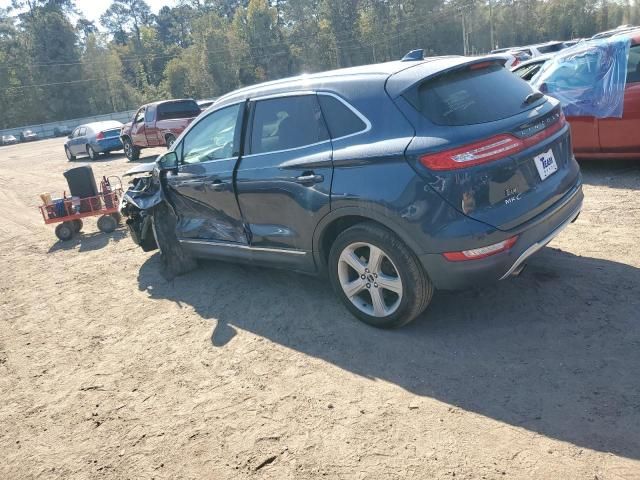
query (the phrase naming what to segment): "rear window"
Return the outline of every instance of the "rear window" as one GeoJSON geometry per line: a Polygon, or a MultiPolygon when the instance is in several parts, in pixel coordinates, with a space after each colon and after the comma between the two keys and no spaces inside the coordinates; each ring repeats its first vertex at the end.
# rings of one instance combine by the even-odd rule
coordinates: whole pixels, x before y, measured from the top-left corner
{"type": "Polygon", "coordinates": [[[419,112],[438,125],[456,126],[486,123],[511,117],[531,108],[538,102],[527,105],[523,101],[534,91],[529,84],[498,64],[475,70],[465,69],[446,74],[432,80],[428,80],[404,96],[419,112]]]}
{"type": "Polygon", "coordinates": [[[516,68],[513,72],[514,73],[521,78],[526,81],[531,80],[540,70],[544,62],[535,63],[516,68]]]}
{"type": "Polygon", "coordinates": [[[333,139],[344,137],[365,130],[367,126],[352,110],[339,100],[334,97],[326,95],[318,95],[318,99],[331,136],[333,139]]]}
{"type": "Polygon", "coordinates": [[[565,45],[562,43],[557,43],[559,44],[554,44],[550,45],[540,46],[536,49],[542,54],[552,53],[560,51],[564,49],[565,45]]]}
{"type": "Polygon", "coordinates": [[[201,111],[196,102],[191,100],[192,101],[183,101],[160,104],[158,107],[158,120],[176,119],[183,118],[189,118],[198,116],[201,112],[201,111]]]}

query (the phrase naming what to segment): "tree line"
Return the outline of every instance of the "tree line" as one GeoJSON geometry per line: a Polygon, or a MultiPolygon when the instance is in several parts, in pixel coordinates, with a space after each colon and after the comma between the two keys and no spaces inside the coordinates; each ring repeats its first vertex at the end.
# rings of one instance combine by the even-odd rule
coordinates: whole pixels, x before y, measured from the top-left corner
{"type": "Polygon", "coordinates": [[[138,104],[165,98],[211,98],[245,85],[297,74],[397,59],[413,48],[424,48],[429,55],[483,53],[497,47],[584,37],[625,23],[640,24],[640,0],[179,0],[175,6],[166,6],[154,14],[144,0],[114,0],[96,23],[83,18],[73,0],[13,0],[11,8],[0,10],[0,129],[137,108],[138,104]]]}

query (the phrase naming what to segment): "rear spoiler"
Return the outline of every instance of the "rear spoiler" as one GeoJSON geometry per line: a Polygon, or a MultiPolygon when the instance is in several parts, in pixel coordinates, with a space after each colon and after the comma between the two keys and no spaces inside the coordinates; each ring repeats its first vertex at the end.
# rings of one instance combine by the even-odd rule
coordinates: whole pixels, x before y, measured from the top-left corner
{"type": "Polygon", "coordinates": [[[412,66],[390,76],[386,83],[386,89],[388,94],[394,99],[400,96],[408,90],[428,79],[432,79],[450,73],[454,71],[485,64],[489,65],[494,63],[504,66],[508,60],[508,56],[501,54],[496,54],[480,57],[439,57],[427,62],[419,62],[412,66]]]}

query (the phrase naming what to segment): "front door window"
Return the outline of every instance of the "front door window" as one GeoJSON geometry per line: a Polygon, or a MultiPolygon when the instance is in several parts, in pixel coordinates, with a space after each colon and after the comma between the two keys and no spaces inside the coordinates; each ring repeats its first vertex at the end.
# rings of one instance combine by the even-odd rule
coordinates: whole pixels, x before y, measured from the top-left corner
{"type": "Polygon", "coordinates": [[[215,160],[225,159],[234,156],[236,151],[235,140],[236,126],[240,105],[237,104],[212,113],[197,123],[187,134],[182,143],[182,164],[195,164],[215,160]]]}

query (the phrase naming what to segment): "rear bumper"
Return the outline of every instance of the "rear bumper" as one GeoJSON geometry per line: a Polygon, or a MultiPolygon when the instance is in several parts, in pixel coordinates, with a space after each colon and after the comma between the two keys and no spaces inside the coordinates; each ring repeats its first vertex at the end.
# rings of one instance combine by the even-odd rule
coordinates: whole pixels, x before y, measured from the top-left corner
{"type": "Polygon", "coordinates": [[[505,239],[518,235],[518,240],[510,250],[483,259],[458,262],[447,261],[442,254],[426,254],[419,256],[420,260],[436,288],[446,290],[457,290],[480,285],[508,278],[522,266],[528,258],[544,247],[578,217],[582,209],[583,197],[581,182],[561,200],[542,214],[516,229],[506,233],[505,239]]]}

